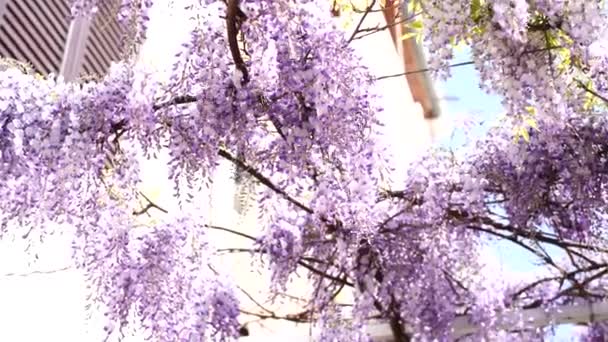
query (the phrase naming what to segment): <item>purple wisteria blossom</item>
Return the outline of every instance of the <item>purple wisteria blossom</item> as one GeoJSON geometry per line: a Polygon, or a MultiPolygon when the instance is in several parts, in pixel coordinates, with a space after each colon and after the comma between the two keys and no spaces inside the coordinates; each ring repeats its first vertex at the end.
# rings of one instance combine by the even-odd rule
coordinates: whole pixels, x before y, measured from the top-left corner
{"type": "MultiPolygon", "coordinates": [[[[103,312],[108,340],[137,331],[151,341],[221,341],[238,339],[248,318],[278,319],[315,325],[321,341],[369,341],[367,323],[374,319],[389,322],[394,340],[540,340],[548,328],[531,326],[515,315],[529,309],[559,310],[557,306],[583,300],[592,302],[606,299],[607,274],[608,154],[606,15],[602,2],[581,0],[407,1],[397,4],[411,7],[421,18],[423,40],[430,51],[429,62],[435,76],[446,77],[456,43],[469,44],[474,66],[480,73],[482,90],[501,96],[508,115],[485,136],[462,150],[432,149],[405,169],[406,180],[392,189],[384,187],[390,162],[379,147],[378,97],[372,91],[375,78],[350,45],[350,36],[336,27],[329,0],[207,0],[188,3],[193,29],[176,57],[169,81],[158,85],[130,59],[113,64],[108,73],[94,81],[64,82],[61,77],[32,75],[13,68],[0,72],[0,238],[19,236],[33,241],[55,232],[46,223],[61,223],[74,237],[74,262],[86,275],[91,310],[103,312]],[[214,227],[197,207],[195,193],[208,184],[222,159],[253,180],[260,213],[257,235],[240,232],[237,227],[214,227]],[[269,298],[290,297],[290,279],[304,276],[313,290],[300,300],[301,311],[279,316],[232,281],[230,272],[213,264],[217,254],[245,251],[263,259],[260,268],[270,276],[269,298]],[[140,182],[139,149],[146,157],[167,150],[169,174],[182,210],[145,225],[136,219],[152,208],[166,211],[136,190],[140,182]],[[488,241],[503,241],[530,252],[547,270],[520,284],[500,284],[482,266],[482,250],[488,241]],[[207,233],[212,228],[249,240],[249,248],[220,249],[207,233]],[[464,317],[475,328],[460,336],[455,324],[464,317]],[[260,312],[244,311],[241,297],[256,303],[260,312]],[[352,303],[338,303],[344,293],[352,294],[352,303]],[[143,210],[136,202],[146,199],[143,210]]],[[[116,17],[142,44],[152,0],[116,1],[116,17]]],[[[95,14],[101,1],[70,1],[74,16],[95,14]]],[[[602,323],[592,325],[590,336],[598,336],[602,323]]]]}

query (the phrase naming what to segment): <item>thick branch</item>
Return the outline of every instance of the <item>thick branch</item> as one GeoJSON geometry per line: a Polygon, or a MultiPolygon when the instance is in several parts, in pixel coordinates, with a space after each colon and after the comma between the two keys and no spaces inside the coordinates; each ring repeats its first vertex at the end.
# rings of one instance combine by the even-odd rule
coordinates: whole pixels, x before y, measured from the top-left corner
{"type": "Polygon", "coordinates": [[[305,312],[296,314],[278,315],[273,312],[266,314],[256,313],[248,311],[241,309],[238,310],[244,314],[257,317],[261,320],[270,319],[280,320],[284,320],[299,323],[307,323],[311,321],[309,316],[303,314],[307,313],[305,312]]]}
{"type": "Polygon", "coordinates": [[[608,250],[601,248],[598,246],[593,246],[568,240],[551,237],[544,233],[537,231],[530,231],[520,228],[500,223],[488,218],[483,218],[479,221],[499,230],[508,231],[522,237],[532,240],[543,242],[560,247],[567,247],[591,250],[608,253],[608,250]]]}
{"type": "Polygon", "coordinates": [[[152,107],[154,111],[156,111],[170,106],[195,103],[198,99],[194,96],[190,95],[184,95],[182,96],[178,96],[171,99],[167,101],[156,104],[152,107]]]}
{"type": "Polygon", "coordinates": [[[240,30],[240,26],[246,17],[239,7],[239,0],[227,0],[226,19],[227,35],[230,51],[235,64],[236,69],[242,73],[242,85],[249,83],[249,74],[241,55],[238,43],[238,33],[240,30]]]}
{"type": "Polygon", "coordinates": [[[297,207],[310,214],[312,214],[313,210],[299,201],[292,197],[283,190],[278,187],[270,181],[270,179],[263,175],[258,171],[241,160],[240,160],[225,150],[220,149],[218,153],[220,156],[228,160],[252,176],[256,179],[261,183],[297,207]]]}

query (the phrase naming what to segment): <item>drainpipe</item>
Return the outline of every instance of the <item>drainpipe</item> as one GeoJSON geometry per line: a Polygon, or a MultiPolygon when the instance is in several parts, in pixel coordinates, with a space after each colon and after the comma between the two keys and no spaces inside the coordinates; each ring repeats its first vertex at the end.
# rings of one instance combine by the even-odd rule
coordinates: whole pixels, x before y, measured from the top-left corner
{"type": "Polygon", "coordinates": [[[78,77],[84,61],[84,57],[87,39],[89,34],[91,24],[93,17],[92,16],[77,16],[71,20],[61,66],[60,73],[66,81],[71,81],[78,77]]]}
{"type": "Polygon", "coordinates": [[[6,11],[6,8],[8,4],[9,0],[0,0],[0,23],[1,25],[3,21],[3,17],[6,11]]]}
{"type": "MultiPolygon", "coordinates": [[[[441,110],[437,96],[428,72],[420,72],[405,75],[414,100],[422,106],[425,119],[435,119],[440,116],[441,110]]],[[[415,36],[402,41],[401,37],[405,34],[412,32],[411,28],[406,27],[405,23],[390,26],[390,31],[398,53],[403,56],[405,71],[407,72],[426,69],[427,67],[423,49],[416,41],[415,36]]],[[[396,0],[391,1],[387,1],[384,12],[387,23],[390,25],[401,18],[408,18],[407,1],[402,1],[401,6],[397,6],[396,0]],[[402,14],[399,16],[399,10],[402,14]]]]}
{"type": "MultiPolygon", "coordinates": [[[[4,15],[5,15],[8,3],[9,0],[0,0],[0,25],[1,27],[4,23],[4,15]]],[[[9,66],[4,63],[0,63],[0,72],[5,71],[9,66]]]]}

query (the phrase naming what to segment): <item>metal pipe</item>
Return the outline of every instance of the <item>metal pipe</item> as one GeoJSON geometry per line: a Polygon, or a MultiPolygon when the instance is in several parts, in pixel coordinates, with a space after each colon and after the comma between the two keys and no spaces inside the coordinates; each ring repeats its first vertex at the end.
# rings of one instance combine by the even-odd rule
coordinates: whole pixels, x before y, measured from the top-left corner
{"type": "Polygon", "coordinates": [[[71,21],[61,65],[60,73],[66,81],[70,81],[78,77],[84,61],[84,57],[87,39],[89,34],[91,23],[93,18],[90,16],[78,16],[71,21]]]}
{"type": "Polygon", "coordinates": [[[4,14],[5,16],[7,6],[10,0],[0,0],[0,26],[3,24],[4,20],[4,14]]]}
{"type": "MultiPolygon", "coordinates": [[[[434,119],[439,117],[441,113],[441,109],[437,95],[431,79],[428,72],[423,72],[419,73],[406,75],[415,101],[420,103],[423,108],[425,118],[430,119],[434,119]]],[[[413,36],[402,41],[406,66],[406,71],[427,69],[426,59],[423,48],[413,36]]],[[[407,7],[407,1],[403,1],[401,7],[402,17],[407,19],[410,15],[407,7]]],[[[414,31],[405,24],[401,25],[405,35],[406,34],[414,31]]]]}

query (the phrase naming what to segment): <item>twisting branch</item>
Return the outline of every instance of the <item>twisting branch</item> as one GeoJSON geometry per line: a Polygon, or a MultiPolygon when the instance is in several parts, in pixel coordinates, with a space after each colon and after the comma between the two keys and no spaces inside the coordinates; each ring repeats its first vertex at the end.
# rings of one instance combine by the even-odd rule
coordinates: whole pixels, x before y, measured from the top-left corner
{"type": "Polygon", "coordinates": [[[235,64],[236,69],[242,73],[242,85],[249,83],[249,74],[241,55],[238,43],[238,33],[239,33],[241,24],[247,19],[244,13],[239,9],[239,0],[227,0],[226,19],[227,35],[230,51],[235,64]]]}

